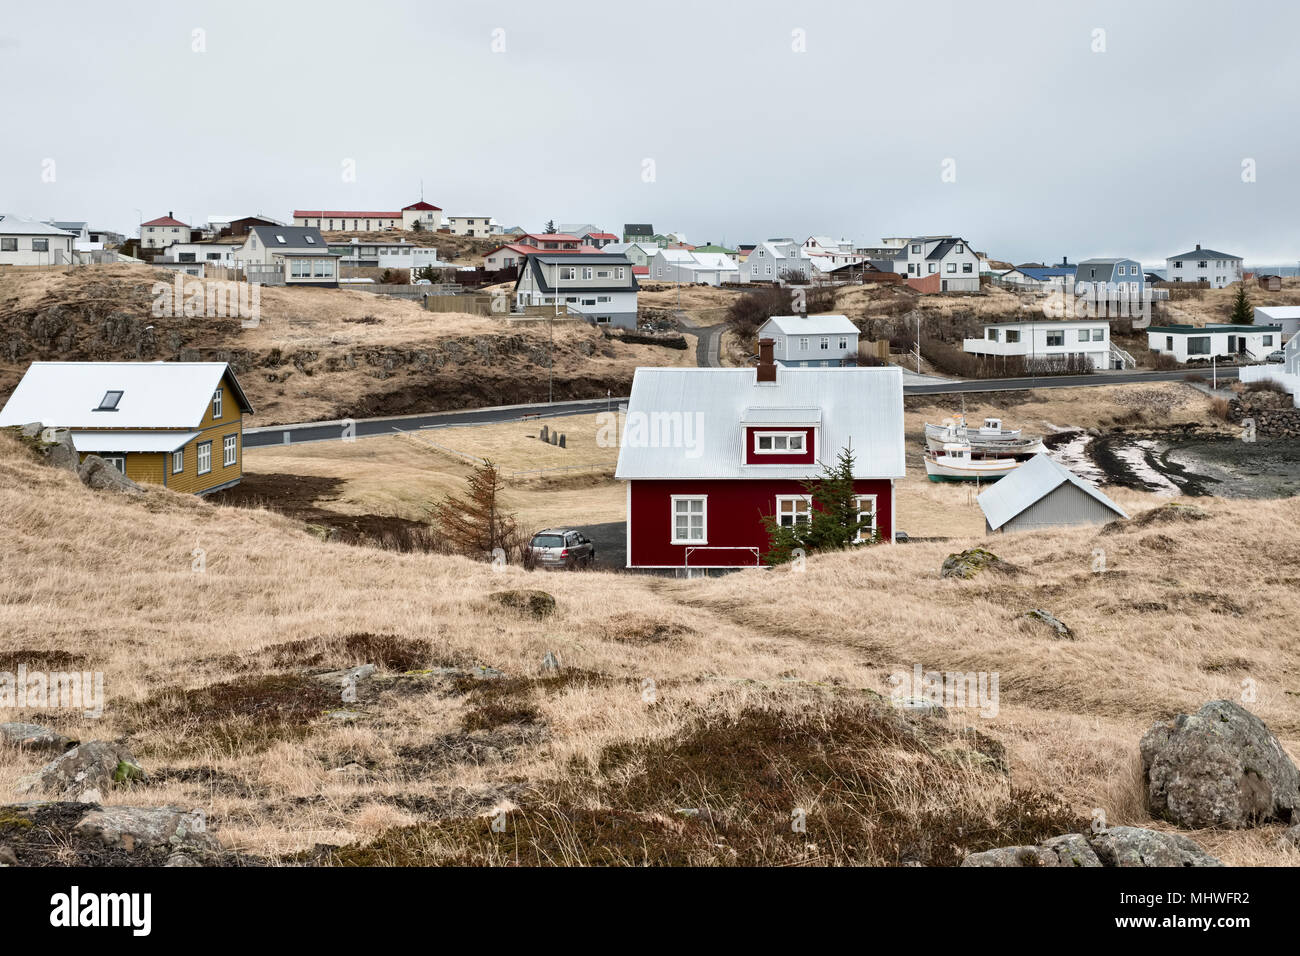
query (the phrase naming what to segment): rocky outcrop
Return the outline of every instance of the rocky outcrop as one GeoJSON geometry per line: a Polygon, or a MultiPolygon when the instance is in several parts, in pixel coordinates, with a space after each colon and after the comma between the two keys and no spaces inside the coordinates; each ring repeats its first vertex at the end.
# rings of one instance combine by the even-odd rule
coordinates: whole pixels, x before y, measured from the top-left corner
{"type": "Polygon", "coordinates": [[[972,854],[963,859],[962,867],[1213,867],[1224,865],[1186,836],[1127,826],[1109,828],[1096,833],[1068,834],[1052,838],[1036,846],[1009,846],[972,854]]]}
{"type": "Polygon", "coordinates": [[[1222,862],[1209,854],[1189,838],[1180,834],[1166,833],[1135,827],[1112,827],[1089,839],[1090,845],[1105,866],[1128,867],[1222,867],[1222,862]]]}
{"type": "Polygon", "coordinates": [[[216,849],[218,844],[208,831],[205,814],[176,807],[129,807],[113,806],[92,808],[75,826],[76,832],[99,839],[106,846],[132,852],[139,847],[192,847],[200,849],[216,849]]]}
{"type": "Polygon", "coordinates": [[[79,742],[55,731],[39,725],[17,722],[0,723],[0,743],[6,744],[31,751],[65,751],[76,746],[79,742]]]}
{"type": "Polygon", "coordinates": [[[223,850],[209,827],[205,812],[174,807],[103,807],[93,803],[66,802],[33,802],[0,806],[0,865],[45,866],[171,866],[244,865],[258,861],[223,850]]]}
{"type": "Polygon", "coordinates": [[[1024,613],[1021,617],[1030,621],[1043,624],[1050,628],[1058,639],[1073,640],[1075,635],[1072,629],[1050,612],[1040,608],[1035,608],[1024,613]]]}
{"type": "Polygon", "coordinates": [[[948,555],[942,564],[940,571],[940,578],[950,578],[969,579],[986,570],[1004,573],[1016,573],[1019,569],[983,548],[975,548],[948,555]]]}
{"type": "Polygon", "coordinates": [[[1149,808],[1152,814],[1184,827],[1199,828],[1214,826],[1240,828],[1274,820],[1287,821],[1300,804],[1300,772],[1262,720],[1235,703],[1220,699],[1206,704],[1195,714],[1182,714],[1170,723],[1156,723],[1141,740],[1140,747],[1149,808]]]}
{"type": "Polygon", "coordinates": [[[76,469],[83,484],[95,490],[108,490],[133,494],[141,493],[139,486],[98,455],[87,455],[76,469]]]}
{"type": "Polygon", "coordinates": [[[92,741],[75,747],[49,763],[33,774],[20,778],[15,786],[16,792],[23,794],[43,792],[64,800],[84,802],[98,802],[108,788],[142,781],[147,777],[140,765],[125,747],[107,741],[92,741]]]}

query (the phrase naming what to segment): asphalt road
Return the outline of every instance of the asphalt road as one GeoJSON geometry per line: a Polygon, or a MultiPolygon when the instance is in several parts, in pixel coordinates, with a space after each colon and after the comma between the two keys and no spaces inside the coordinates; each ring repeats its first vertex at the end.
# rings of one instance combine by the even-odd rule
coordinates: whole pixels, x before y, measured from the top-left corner
{"type": "MultiPolygon", "coordinates": [[[[437,429],[451,426],[508,422],[589,414],[616,409],[626,397],[494,407],[384,418],[292,424],[244,429],[244,446],[249,448],[343,439],[349,426],[353,437],[370,437],[398,432],[437,429]]],[[[1209,378],[1206,370],[1167,371],[1105,371],[1087,375],[1034,377],[904,385],[906,395],[926,395],[1100,386],[1183,380],[1193,374],[1209,378]]],[[[1218,370],[1218,378],[1225,381],[1237,378],[1236,367],[1218,370]]]]}
{"type": "Polygon", "coordinates": [[[291,424],[244,429],[244,447],[263,447],[281,444],[297,444],[341,439],[350,425],[352,438],[370,437],[398,432],[437,429],[451,426],[494,423],[573,416],[617,409],[619,402],[627,399],[615,397],[611,399],[602,399],[481,408],[477,409],[383,418],[291,424]]]}

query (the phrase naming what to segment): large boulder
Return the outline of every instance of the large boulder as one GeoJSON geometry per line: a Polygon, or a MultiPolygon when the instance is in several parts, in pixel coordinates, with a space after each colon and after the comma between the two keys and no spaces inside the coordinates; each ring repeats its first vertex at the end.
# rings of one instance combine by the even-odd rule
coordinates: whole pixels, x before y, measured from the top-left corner
{"type": "Polygon", "coordinates": [[[98,455],[87,455],[77,468],[77,472],[84,485],[96,490],[109,490],[130,493],[137,493],[141,491],[138,485],[98,455]]]}
{"type": "Polygon", "coordinates": [[[1159,832],[1143,828],[1121,826],[1106,829],[1089,839],[1090,845],[1105,866],[1126,867],[1222,867],[1222,862],[1209,854],[1189,838],[1180,834],[1159,832]]]}
{"type": "Polygon", "coordinates": [[[20,778],[14,787],[19,794],[45,792],[65,801],[98,802],[102,797],[102,792],[115,785],[125,785],[146,779],[145,772],[126,748],[108,741],[92,741],[69,750],[33,774],[20,778]]]}
{"type": "Polygon", "coordinates": [[[0,743],[32,751],[65,751],[77,745],[78,741],[43,726],[19,722],[0,723],[0,743]]]}
{"type": "Polygon", "coordinates": [[[964,867],[1207,867],[1223,865],[1186,836],[1133,827],[1113,827],[1095,833],[1067,834],[1049,839],[1036,846],[1008,846],[968,855],[960,864],[964,867]]]}
{"type": "MultiPolygon", "coordinates": [[[[54,467],[77,471],[80,458],[72,439],[71,430],[64,428],[47,428],[42,430],[37,438],[37,448],[46,463],[54,467]]],[[[24,426],[23,434],[27,434],[28,426],[24,426]]]]}
{"type": "Polygon", "coordinates": [[[985,570],[1014,574],[1020,569],[985,549],[980,548],[974,548],[948,555],[941,565],[940,578],[953,578],[968,579],[985,570]]]}
{"type": "Polygon", "coordinates": [[[1231,701],[1219,700],[1206,703],[1196,714],[1182,714],[1170,723],[1156,723],[1140,742],[1149,809],[1155,815],[1188,828],[1220,827],[1241,828],[1273,820],[1289,820],[1300,803],[1300,772],[1261,719],[1231,701]]]}
{"type": "Polygon", "coordinates": [[[175,807],[132,807],[110,806],[90,810],[75,828],[77,832],[100,839],[107,846],[132,852],[139,847],[191,847],[199,849],[216,849],[218,844],[207,828],[204,813],[175,807]]]}

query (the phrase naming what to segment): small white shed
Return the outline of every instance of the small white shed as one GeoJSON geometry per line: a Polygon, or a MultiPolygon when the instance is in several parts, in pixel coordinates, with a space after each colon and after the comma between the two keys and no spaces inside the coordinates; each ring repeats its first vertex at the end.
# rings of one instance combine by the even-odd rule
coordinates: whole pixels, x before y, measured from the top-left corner
{"type": "Polygon", "coordinates": [[[1105,523],[1118,518],[1128,518],[1127,514],[1097,488],[1045,454],[1040,454],[1012,471],[978,496],[977,501],[986,516],[986,531],[1014,531],[1105,523]]]}

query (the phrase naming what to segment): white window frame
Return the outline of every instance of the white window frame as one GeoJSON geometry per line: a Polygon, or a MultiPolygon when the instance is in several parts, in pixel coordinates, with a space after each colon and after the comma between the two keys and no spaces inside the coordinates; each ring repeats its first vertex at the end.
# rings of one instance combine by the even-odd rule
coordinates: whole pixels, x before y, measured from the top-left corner
{"type": "Polygon", "coordinates": [[[861,529],[855,539],[855,543],[862,543],[874,536],[878,529],[878,496],[874,494],[855,495],[856,515],[861,519],[863,511],[862,503],[866,500],[870,502],[872,521],[867,537],[863,537],[861,529]]]}
{"type": "Polygon", "coordinates": [[[102,454],[101,456],[105,462],[109,464],[125,476],[125,462],[126,458],[125,454],[102,454]]]}
{"type": "Polygon", "coordinates": [[[223,467],[230,467],[237,463],[238,458],[237,445],[237,435],[231,434],[223,436],[223,467]]]}
{"type": "MultiPolygon", "coordinates": [[[[701,495],[670,495],[671,544],[678,545],[707,545],[708,534],[707,529],[707,496],[701,495]],[[679,516],[678,504],[697,501],[703,503],[700,510],[701,520],[701,537],[683,539],[678,537],[677,530],[677,520],[679,516]]],[[[694,513],[689,510],[680,513],[688,516],[688,534],[689,532],[689,516],[694,513]]]]}
{"type": "Polygon", "coordinates": [[[223,412],[223,393],[219,386],[214,393],[212,401],[213,420],[222,418],[223,412]]]}
{"type": "Polygon", "coordinates": [[[171,452],[171,475],[183,473],[184,465],[184,449],[182,448],[171,452]]]}
{"type": "Polygon", "coordinates": [[[753,454],[758,455],[805,455],[809,452],[806,443],[806,432],[797,430],[755,430],[753,441],[753,454]],[[762,438],[773,439],[771,448],[764,449],[760,447],[762,438]],[[784,438],[787,446],[783,448],[775,448],[777,438],[784,438]],[[797,438],[802,447],[798,448],[789,447],[792,438],[797,438]]]}
{"type": "Polygon", "coordinates": [[[812,502],[811,496],[805,495],[778,495],[775,500],[776,504],[775,516],[777,525],[781,527],[794,527],[800,524],[810,524],[811,520],[812,502]],[[784,506],[788,504],[793,505],[798,502],[803,502],[807,506],[802,515],[793,506],[787,514],[784,510],[784,506]],[[783,519],[788,516],[792,519],[788,523],[783,519]],[[801,516],[804,520],[800,521],[801,516]]]}
{"type": "Polygon", "coordinates": [[[202,475],[209,474],[212,470],[212,441],[199,443],[196,447],[197,463],[197,474],[202,475]],[[206,457],[207,467],[203,466],[206,457]]]}

